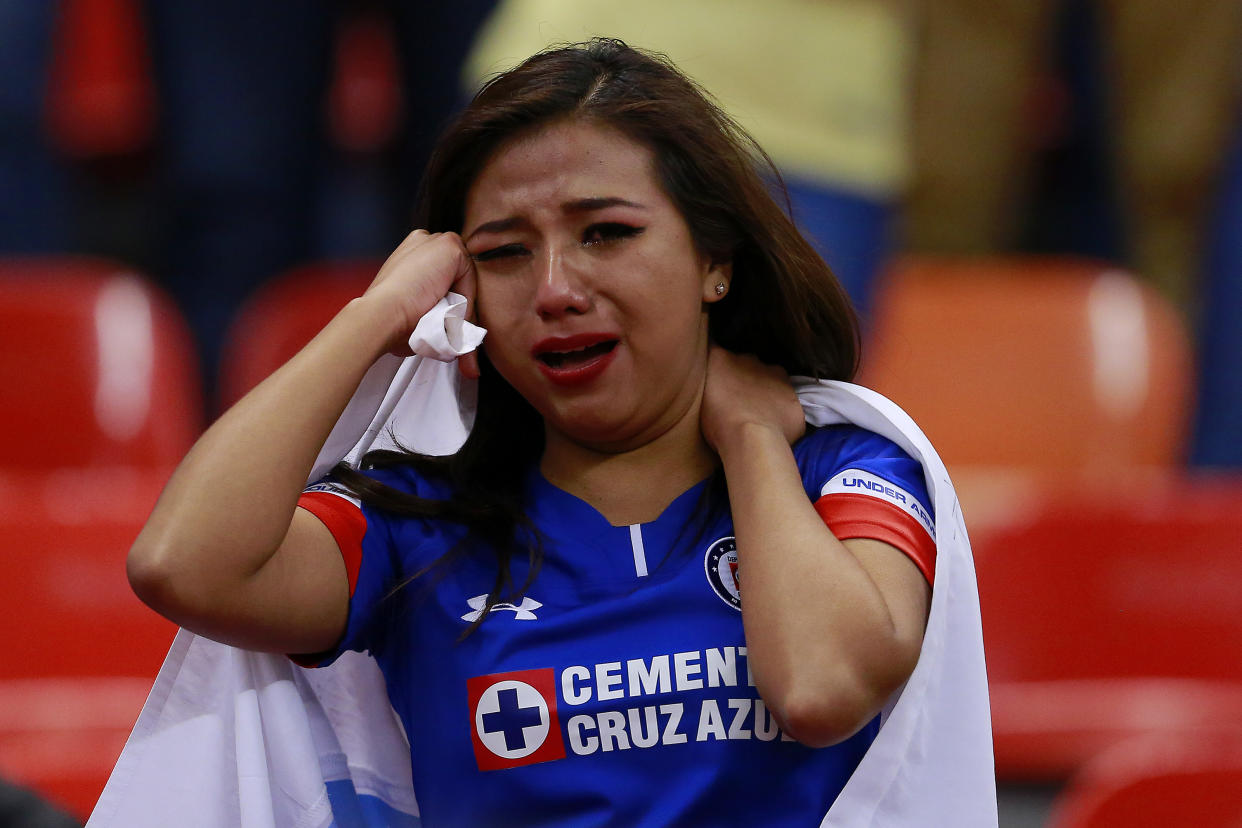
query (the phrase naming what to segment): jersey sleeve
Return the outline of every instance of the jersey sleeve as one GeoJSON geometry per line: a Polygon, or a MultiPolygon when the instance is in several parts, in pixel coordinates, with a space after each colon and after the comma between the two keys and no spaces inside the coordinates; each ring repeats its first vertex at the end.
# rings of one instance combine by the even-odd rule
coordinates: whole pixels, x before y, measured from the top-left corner
{"type": "Polygon", "coordinates": [[[812,436],[803,476],[816,510],[838,539],[868,538],[888,543],[908,556],[931,584],[934,580],[936,553],[934,516],[921,465],[890,440],[858,428],[821,429],[812,436]]]}
{"type": "Polygon", "coordinates": [[[373,510],[365,509],[360,501],[347,490],[329,480],[322,480],[308,487],[300,497],[297,505],[314,515],[329,530],[336,542],[346,568],[349,586],[350,604],[346,631],[334,649],[320,653],[290,655],[294,662],[307,667],[328,665],[346,650],[374,650],[382,645],[382,624],[377,622],[377,610],[382,600],[390,591],[398,575],[398,569],[386,538],[388,534],[382,516],[373,510]]]}

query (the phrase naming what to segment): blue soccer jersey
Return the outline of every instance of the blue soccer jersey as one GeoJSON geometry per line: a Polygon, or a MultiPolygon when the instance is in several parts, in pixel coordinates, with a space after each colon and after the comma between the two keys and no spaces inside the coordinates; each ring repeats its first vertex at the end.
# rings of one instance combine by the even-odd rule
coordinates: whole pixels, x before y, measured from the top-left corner
{"type": "MultiPolygon", "coordinates": [[[[826,813],[876,735],[879,717],[840,745],[812,750],[783,735],[752,684],[742,626],[736,549],[728,509],[705,510],[706,481],[683,493],[653,522],[613,527],[590,505],[547,482],[536,468],[528,476],[525,509],[544,539],[544,565],[523,598],[500,606],[468,637],[460,636],[480,612],[497,575],[493,554],[482,549],[410,582],[466,533],[455,524],[392,515],[337,494],[330,482],[312,486],[301,500],[336,536],[350,573],[351,601],[347,630],[338,650],[369,650],[379,663],[411,745],[413,780],[425,826],[812,825],[826,813]]],[[[930,580],[934,567],[934,527],[921,467],[890,441],[851,425],[810,430],[793,448],[808,496],[838,537],[884,539],[910,556],[930,580]]],[[[370,473],[387,484],[427,497],[448,497],[447,488],[408,469],[370,473]]],[[[514,583],[525,581],[526,561],[513,561],[514,583]]]]}

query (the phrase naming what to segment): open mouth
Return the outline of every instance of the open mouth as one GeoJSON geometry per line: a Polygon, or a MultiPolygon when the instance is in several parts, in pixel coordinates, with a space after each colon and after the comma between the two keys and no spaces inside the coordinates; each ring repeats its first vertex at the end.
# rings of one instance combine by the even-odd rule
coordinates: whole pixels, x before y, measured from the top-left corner
{"type": "Polygon", "coordinates": [[[608,354],[617,346],[618,340],[613,339],[600,342],[579,348],[569,349],[561,351],[546,351],[538,355],[538,359],[550,368],[557,369],[570,369],[588,364],[592,361],[608,354]]]}

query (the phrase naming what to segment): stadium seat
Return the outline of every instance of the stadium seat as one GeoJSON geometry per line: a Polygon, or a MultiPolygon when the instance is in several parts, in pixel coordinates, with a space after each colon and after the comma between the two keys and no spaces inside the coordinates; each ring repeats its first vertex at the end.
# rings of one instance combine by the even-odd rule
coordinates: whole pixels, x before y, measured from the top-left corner
{"type": "Polygon", "coordinates": [[[396,49],[391,32],[385,20],[372,12],[363,12],[345,16],[334,42],[334,68],[327,101],[329,136],[336,147],[350,153],[376,153],[391,144],[397,131],[402,109],[402,95],[399,87],[396,49]]]}
{"type": "Polygon", "coordinates": [[[1168,828],[1172,826],[1193,826],[1197,828],[1236,828],[1242,824],[1242,741],[1237,734],[1209,735],[1195,734],[1143,740],[1121,746],[1093,760],[1055,802],[1048,828],[1168,828]]]}
{"type": "Polygon", "coordinates": [[[176,627],[143,605],[130,590],[125,573],[125,555],[156,500],[168,470],[160,468],[114,467],[17,470],[0,470],[0,555],[8,575],[0,584],[0,604],[13,622],[0,675],[0,776],[34,790],[85,820],[103,787],[173,639],[176,627]]]}
{"type": "Polygon", "coordinates": [[[972,533],[987,654],[998,777],[1002,780],[1052,781],[1064,779],[1091,757],[1129,737],[1154,733],[1233,730],[1242,733],[1242,600],[1242,478],[1170,476],[1161,480],[1117,478],[1105,484],[1082,486],[1070,482],[1059,492],[1030,502],[1007,524],[972,533]]]}
{"type": "Polygon", "coordinates": [[[866,344],[860,382],[889,396],[911,414],[938,448],[951,472],[960,467],[1019,469],[1040,474],[1070,471],[1110,474],[1135,467],[1170,467],[1183,462],[1192,378],[1189,339],[1177,314],[1159,295],[1127,273],[1094,261],[1044,257],[970,259],[911,257],[900,260],[886,273],[878,290],[873,328],[866,344]]]}
{"type": "Polygon", "coordinates": [[[374,278],[382,262],[369,260],[315,263],[294,269],[275,278],[257,290],[238,313],[225,336],[222,352],[219,386],[221,408],[227,408],[291,357],[316,335],[345,304],[362,293],[374,278]]]}
{"type": "Polygon", "coordinates": [[[175,307],[145,279],[119,264],[98,260],[67,257],[0,257],[0,387],[4,388],[5,402],[0,411],[0,468],[99,467],[119,465],[171,468],[185,453],[203,425],[201,381],[187,328],[175,307]]]}
{"type": "Polygon", "coordinates": [[[61,151],[71,157],[80,159],[131,154],[147,149],[153,136],[155,116],[154,89],[149,66],[146,37],[141,24],[138,0],[60,0],[46,108],[48,127],[61,151]]]}
{"type": "Polygon", "coordinates": [[[90,470],[70,469],[23,473],[0,472],[0,552],[8,575],[0,586],[0,604],[11,619],[20,619],[20,635],[7,636],[5,665],[0,670],[0,678],[60,678],[89,675],[153,677],[166,653],[176,628],[143,605],[128,586],[125,567],[126,554],[155,503],[164,482],[166,470],[115,468],[90,470]]]}
{"type": "Polygon", "coordinates": [[[83,822],[88,818],[124,746],[151,685],[153,679],[82,676],[71,679],[0,680],[0,775],[7,781],[33,791],[83,822]]]}
{"type": "Polygon", "coordinates": [[[0,679],[0,775],[37,791],[85,819],[104,784],[175,633],[174,626],[143,606],[128,588],[124,560],[174,464],[185,454],[202,424],[200,376],[183,321],[168,300],[141,277],[113,262],[65,257],[0,258],[0,386],[6,390],[0,413],[0,556],[9,575],[0,586],[0,605],[14,622],[0,679]]]}

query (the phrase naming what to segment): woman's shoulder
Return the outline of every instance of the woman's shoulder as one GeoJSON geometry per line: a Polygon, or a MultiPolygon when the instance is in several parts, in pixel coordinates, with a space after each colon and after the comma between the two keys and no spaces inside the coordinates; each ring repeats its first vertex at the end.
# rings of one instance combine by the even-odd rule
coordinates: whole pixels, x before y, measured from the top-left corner
{"type": "Polygon", "coordinates": [[[806,432],[792,447],[799,465],[829,456],[846,460],[877,458],[903,458],[913,460],[907,452],[888,438],[854,424],[845,423],[819,427],[809,425],[806,432]]]}
{"type": "Polygon", "coordinates": [[[843,481],[867,481],[868,487],[891,485],[912,493],[927,509],[931,509],[931,498],[927,492],[922,465],[892,440],[854,424],[840,424],[822,427],[808,427],[808,432],[792,447],[808,494],[816,498],[843,481]]]}
{"type": "Polygon", "coordinates": [[[452,499],[453,488],[446,468],[435,459],[384,452],[379,456],[367,455],[359,468],[343,468],[339,466],[322,479],[308,486],[307,491],[323,490],[352,495],[351,499],[358,498],[365,502],[382,502],[385,496],[412,496],[423,499],[438,500],[452,499]]]}
{"type": "Polygon", "coordinates": [[[323,478],[307,486],[298,505],[307,509],[330,527],[351,527],[356,533],[360,528],[368,546],[389,544],[389,550],[399,550],[398,558],[425,563],[421,557],[426,549],[440,550],[447,527],[442,519],[446,503],[454,498],[447,474],[437,472],[436,466],[420,463],[416,457],[407,462],[403,457],[384,458],[377,464],[365,458],[360,468],[339,466],[323,478]]]}

